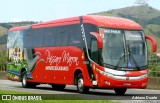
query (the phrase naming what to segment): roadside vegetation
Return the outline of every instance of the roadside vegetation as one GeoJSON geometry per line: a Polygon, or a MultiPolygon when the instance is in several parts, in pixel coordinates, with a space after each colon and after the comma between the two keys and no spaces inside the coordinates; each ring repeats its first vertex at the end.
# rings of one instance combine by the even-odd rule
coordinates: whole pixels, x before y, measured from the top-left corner
{"type": "Polygon", "coordinates": [[[160,77],[160,56],[159,58],[156,54],[152,53],[147,54],[149,55],[149,56],[148,60],[149,59],[148,63],[148,67],[150,71],[148,72],[150,72],[149,75],[151,77],[160,77]]]}

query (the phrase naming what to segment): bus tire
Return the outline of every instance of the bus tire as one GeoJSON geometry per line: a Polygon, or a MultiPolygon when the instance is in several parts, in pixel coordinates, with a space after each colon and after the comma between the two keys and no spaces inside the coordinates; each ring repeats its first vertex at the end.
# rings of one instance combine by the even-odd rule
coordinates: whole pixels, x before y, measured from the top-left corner
{"type": "Polygon", "coordinates": [[[59,84],[51,84],[52,88],[55,90],[63,90],[66,86],[67,85],[59,84]]]}
{"type": "Polygon", "coordinates": [[[77,83],[77,89],[79,93],[87,93],[89,91],[89,87],[84,86],[84,79],[82,73],[79,73],[78,76],[77,81],[76,85],[77,83]]]}
{"type": "Polygon", "coordinates": [[[114,90],[117,95],[124,95],[127,90],[127,88],[115,88],[114,90]]]}
{"type": "Polygon", "coordinates": [[[21,80],[23,89],[24,88],[35,88],[36,86],[36,84],[34,83],[27,82],[27,72],[25,70],[22,74],[22,79],[21,80]]]}

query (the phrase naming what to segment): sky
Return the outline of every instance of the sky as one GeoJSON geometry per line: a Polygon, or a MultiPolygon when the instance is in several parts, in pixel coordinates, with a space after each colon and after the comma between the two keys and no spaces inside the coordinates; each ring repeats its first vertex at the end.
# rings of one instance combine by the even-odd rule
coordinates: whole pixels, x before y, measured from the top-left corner
{"type": "MultiPolygon", "coordinates": [[[[64,18],[76,16],[85,15],[87,14],[100,12],[105,11],[109,11],[107,10],[122,8],[130,6],[134,6],[134,3],[138,0],[0,0],[0,23],[5,22],[10,22],[29,21],[46,21],[64,18]]],[[[160,1],[160,0],[146,0],[149,5],[156,9],[160,10],[160,5],[159,7],[160,1]]]]}

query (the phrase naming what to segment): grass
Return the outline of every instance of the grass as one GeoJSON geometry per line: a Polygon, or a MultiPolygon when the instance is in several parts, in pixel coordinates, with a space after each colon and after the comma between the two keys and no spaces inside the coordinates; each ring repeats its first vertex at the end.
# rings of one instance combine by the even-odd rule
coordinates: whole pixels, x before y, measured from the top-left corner
{"type": "Polygon", "coordinates": [[[99,100],[44,100],[42,101],[1,101],[1,103],[118,103],[116,102],[111,101],[99,100]]]}
{"type": "MultiPolygon", "coordinates": [[[[63,95],[59,97],[58,98],[60,98],[59,100],[41,100],[43,101],[39,100],[34,100],[36,101],[32,100],[13,100],[9,101],[11,100],[6,101],[8,100],[4,101],[0,100],[0,103],[42,103],[40,102],[45,103],[65,103],[63,102],[68,103],[117,103],[119,102],[114,102],[110,100],[84,100],[81,98],[74,96],[75,97],[70,96],[72,97],[64,96],[63,95]],[[69,98],[74,99],[72,98],[76,99],[77,97],[77,100],[62,100],[65,99],[67,98],[65,97],[69,98]]],[[[28,94],[34,95],[28,92],[21,92],[6,90],[0,90],[0,94],[14,94],[15,95],[16,94],[21,96],[22,95],[30,95],[28,94]]],[[[53,98],[57,98],[57,97],[56,96],[53,98]]],[[[1,96],[0,98],[1,100],[1,96]]]]}
{"type": "Polygon", "coordinates": [[[31,94],[28,92],[21,92],[9,90],[0,90],[0,94],[31,94]]]}

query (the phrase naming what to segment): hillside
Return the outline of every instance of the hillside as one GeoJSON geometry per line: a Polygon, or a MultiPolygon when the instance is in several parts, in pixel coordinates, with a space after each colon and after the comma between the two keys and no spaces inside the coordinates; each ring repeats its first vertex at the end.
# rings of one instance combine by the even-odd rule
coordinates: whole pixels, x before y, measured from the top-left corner
{"type": "Polygon", "coordinates": [[[128,18],[133,20],[139,23],[144,26],[147,24],[160,24],[160,21],[157,20],[160,20],[160,11],[153,8],[147,5],[142,5],[140,6],[135,6],[129,7],[118,9],[114,9],[107,11],[96,13],[92,13],[95,15],[113,16],[128,18]]]}
{"type": "Polygon", "coordinates": [[[6,49],[7,35],[8,29],[10,29],[12,27],[21,26],[34,24],[39,22],[29,21],[24,21],[22,22],[14,22],[4,23],[0,23],[0,51],[5,50],[6,49]]]}
{"type": "Polygon", "coordinates": [[[121,17],[131,19],[139,23],[143,26],[145,27],[146,25],[151,24],[155,24],[160,25],[160,10],[157,10],[147,5],[142,5],[140,6],[135,6],[129,7],[118,9],[114,9],[107,11],[96,13],[91,14],[93,15],[97,15],[112,16],[121,17]]]}
{"type": "Polygon", "coordinates": [[[0,26],[0,37],[6,34],[8,30],[7,28],[0,26]]]}
{"type": "MultiPolygon", "coordinates": [[[[133,20],[142,25],[147,36],[148,35],[149,35],[155,38],[156,38],[156,39],[158,43],[158,52],[160,52],[160,10],[157,10],[153,8],[148,5],[143,5],[139,6],[135,6],[118,9],[115,9],[107,11],[96,13],[90,14],[93,15],[98,15],[109,16],[113,16],[127,18],[133,20]]],[[[149,42],[149,47],[151,47],[150,44],[149,42]]]]}

